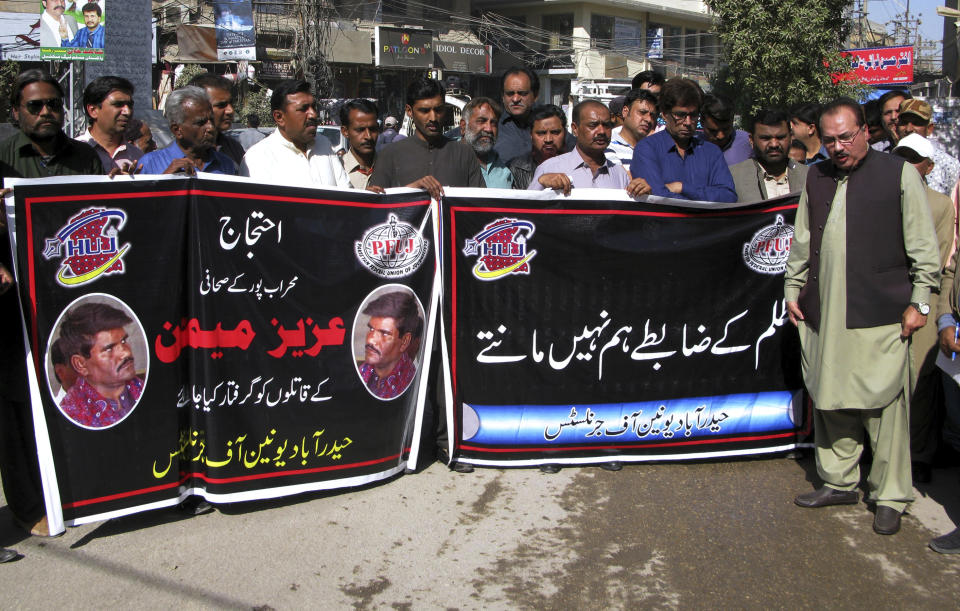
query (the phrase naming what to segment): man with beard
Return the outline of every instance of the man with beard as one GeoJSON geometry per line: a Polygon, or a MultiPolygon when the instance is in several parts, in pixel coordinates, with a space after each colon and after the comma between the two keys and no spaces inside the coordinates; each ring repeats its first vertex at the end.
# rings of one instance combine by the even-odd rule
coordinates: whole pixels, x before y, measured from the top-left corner
{"type": "Polygon", "coordinates": [[[486,187],[506,189],[511,188],[512,178],[510,171],[500,158],[494,147],[498,137],[498,126],[502,110],[494,100],[486,97],[475,97],[463,107],[460,123],[460,130],[463,135],[463,139],[474,151],[480,164],[486,187]]]}
{"type": "Polygon", "coordinates": [[[831,159],[810,168],[796,214],[795,231],[786,267],[784,296],[789,319],[800,331],[803,379],[813,402],[816,466],[823,486],[794,498],[797,505],[807,508],[859,503],[860,461],[865,437],[870,439],[874,457],[867,481],[869,500],[877,504],[872,528],[879,534],[892,535],[900,530],[902,513],[913,498],[909,445],[910,359],[911,335],[926,324],[931,290],[939,289],[940,263],[936,236],[922,180],[916,170],[900,158],[870,149],[865,122],[859,102],[841,97],[825,106],[820,121],[822,137],[831,159]]]}
{"type": "Polygon", "coordinates": [[[695,132],[701,105],[701,95],[698,86],[688,79],[676,78],[667,81],[659,95],[659,107],[667,128],[640,141],[635,148],[630,170],[633,178],[642,177],[648,182],[654,195],[673,198],[714,202],[736,202],[737,196],[732,177],[720,149],[695,132]]]}
{"type": "Polygon", "coordinates": [[[417,303],[410,292],[394,291],[381,295],[364,308],[363,314],[369,316],[364,354],[366,359],[359,365],[360,376],[370,392],[382,399],[392,399],[403,393],[414,379],[417,370],[413,359],[416,355],[411,356],[411,346],[418,345],[416,341],[422,333],[423,322],[419,314],[417,303]]]}
{"type": "Polygon", "coordinates": [[[319,120],[316,104],[310,85],[307,81],[290,79],[281,82],[274,90],[271,96],[271,112],[277,126],[273,133],[253,146],[246,152],[240,170],[241,175],[268,182],[310,186],[334,186],[347,188],[351,186],[343,165],[333,150],[332,144],[322,135],[317,135],[319,120]]]}
{"type": "MultiPolygon", "coordinates": [[[[11,254],[4,218],[0,215],[0,321],[0,371],[0,462],[5,498],[18,523],[34,535],[49,535],[41,487],[32,415],[28,401],[27,379],[20,307],[13,285],[11,254]]],[[[43,70],[31,69],[19,75],[13,87],[11,112],[21,131],[0,144],[0,178],[38,178],[67,175],[99,175],[104,173],[98,156],[88,145],[68,138],[62,131],[64,119],[63,92],[57,80],[43,70]]]]}
{"type": "Polygon", "coordinates": [[[198,87],[188,86],[174,91],[168,96],[164,112],[175,140],[169,146],[144,155],[141,159],[144,174],[163,174],[184,173],[192,176],[198,171],[231,175],[236,174],[236,166],[230,158],[215,149],[216,130],[213,123],[212,108],[205,91],[198,87]]]}
{"type": "Polygon", "coordinates": [[[359,98],[348,102],[340,108],[341,133],[348,140],[348,149],[340,159],[352,186],[357,189],[366,189],[375,161],[378,138],[380,132],[377,118],[379,113],[376,105],[367,99],[359,98]]]}
{"type": "Polygon", "coordinates": [[[657,97],[647,89],[632,89],[625,98],[622,109],[623,124],[612,130],[610,147],[606,150],[607,157],[628,169],[632,160],[635,146],[641,140],[651,134],[655,130],[657,123],[657,97]]]}
{"type": "Polygon", "coordinates": [[[536,106],[531,114],[532,125],[531,134],[532,149],[530,153],[510,160],[508,167],[512,176],[512,189],[526,190],[530,184],[534,171],[541,163],[562,153],[566,130],[566,116],[562,109],[554,105],[536,106]]]}
{"type": "MultiPolygon", "coordinates": [[[[530,131],[532,126],[531,113],[539,93],[540,85],[539,78],[535,72],[525,67],[510,67],[501,78],[501,89],[504,112],[500,119],[498,133],[498,141],[494,147],[501,159],[508,160],[529,153],[531,149],[530,131]]],[[[565,136],[565,150],[572,150],[575,144],[575,138],[568,132],[565,136]]]]}
{"type": "Polygon", "coordinates": [[[113,76],[104,76],[93,80],[85,89],[83,95],[83,105],[88,119],[89,127],[77,140],[87,143],[97,152],[105,172],[110,173],[122,172],[133,173],[138,167],[138,160],[145,154],[136,146],[125,141],[124,134],[133,112],[133,98],[134,88],[131,82],[124,78],[113,76]]]}
{"type": "Polygon", "coordinates": [[[789,115],[780,109],[766,109],[758,112],[754,119],[750,139],[753,150],[753,157],[730,167],[739,202],[755,202],[793,193],[800,192],[805,184],[808,167],[798,163],[787,155],[792,141],[789,125],[789,115]]]}
{"type": "Polygon", "coordinates": [[[406,113],[411,119],[415,127],[415,136],[401,140],[382,150],[369,182],[368,190],[378,191],[387,188],[404,186],[426,190],[432,198],[439,199],[443,191],[443,186],[462,187],[486,187],[480,165],[473,150],[464,144],[445,137],[442,131],[443,119],[447,111],[444,86],[438,81],[421,77],[409,84],[406,94],[406,113]]]}
{"type": "Polygon", "coordinates": [[[217,132],[216,139],[216,150],[226,155],[239,167],[242,161],[245,151],[240,142],[226,133],[232,126],[235,114],[233,103],[233,88],[231,82],[222,76],[210,73],[203,73],[192,78],[188,85],[202,88],[206,91],[212,108],[214,126],[217,132]]]}
{"type": "Polygon", "coordinates": [[[128,333],[125,328],[133,322],[123,311],[101,303],[82,303],[67,312],[60,329],[60,347],[78,376],[60,404],[61,410],[74,422],[87,428],[102,428],[111,426],[121,420],[133,409],[143,391],[143,381],[137,374],[133,352],[128,343],[128,333]]]}
{"type": "Polygon", "coordinates": [[[633,197],[650,194],[650,187],[643,178],[631,180],[624,167],[605,158],[605,150],[609,144],[612,125],[608,108],[597,100],[586,100],[576,105],[572,112],[572,129],[577,141],[574,150],[547,160],[538,166],[527,190],[555,189],[568,195],[572,188],[605,188],[624,189],[633,197]]]}
{"type": "Polygon", "coordinates": [[[74,38],[69,41],[62,41],[62,47],[85,48],[91,48],[104,49],[105,28],[101,23],[102,14],[102,10],[96,2],[90,2],[82,6],[81,10],[86,28],[80,28],[74,38]]]}

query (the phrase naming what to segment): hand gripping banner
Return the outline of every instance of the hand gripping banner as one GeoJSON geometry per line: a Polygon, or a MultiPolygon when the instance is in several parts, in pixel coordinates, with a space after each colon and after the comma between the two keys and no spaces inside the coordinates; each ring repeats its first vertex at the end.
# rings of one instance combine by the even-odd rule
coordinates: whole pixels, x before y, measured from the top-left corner
{"type": "Polygon", "coordinates": [[[806,428],[797,336],[788,320],[783,299],[783,274],[792,236],[797,196],[746,206],[717,205],[684,207],[675,199],[639,204],[614,191],[584,190],[573,192],[583,199],[532,199],[525,193],[502,199],[489,192],[450,189],[441,204],[441,255],[444,262],[443,347],[448,357],[447,413],[450,457],[469,464],[511,466],[698,458],[780,451],[795,447],[806,428]]]}
{"type": "Polygon", "coordinates": [[[110,182],[22,181],[15,188],[16,268],[34,377],[34,417],[49,434],[49,459],[45,467],[49,512],[61,508],[66,523],[82,523],[177,503],[191,493],[224,503],[374,482],[400,473],[407,467],[425,383],[437,271],[429,200],[421,193],[382,196],[360,191],[298,189],[208,178],[166,180],[140,177],[110,182]]]}

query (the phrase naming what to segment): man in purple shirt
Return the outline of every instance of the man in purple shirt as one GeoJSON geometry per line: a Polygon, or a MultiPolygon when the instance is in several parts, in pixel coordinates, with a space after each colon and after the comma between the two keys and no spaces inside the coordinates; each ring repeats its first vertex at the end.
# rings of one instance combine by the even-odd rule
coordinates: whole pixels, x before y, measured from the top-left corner
{"type": "Polygon", "coordinates": [[[635,148],[630,170],[634,178],[642,177],[648,182],[654,195],[682,199],[713,202],[737,202],[737,197],[733,179],[720,149],[696,133],[696,126],[701,107],[701,96],[699,88],[689,79],[675,78],[667,81],[662,90],[659,98],[661,114],[665,121],[666,129],[641,140],[635,148]]]}
{"type": "Polygon", "coordinates": [[[416,375],[416,366],[411,355],[418,353],[423,325],[418,306],[412,293],[405,291],[392,291],[374,299],[362,312],[370,317],[367,327],[365,350],[365,361],[359,365],[361,379],[372,394],[381,399],[392,399],[402,394],[408,387],[416,375]]]}
{"type": "Polygon", "coordinates": [[[609,110],[601,102],[594,100],[585,100],[576,105],[572,112],[572,130],[577,142],[573,151],[546,160],[538,166],[527,190],[555,189],[568,195],[572,188],[602,188],[625,189],[630,196],[635,197],[651,193],[649,184],[643,178],[631,179],[622,166],[606,158],[605,152],[610,142],[612,123],[609,110]]]}

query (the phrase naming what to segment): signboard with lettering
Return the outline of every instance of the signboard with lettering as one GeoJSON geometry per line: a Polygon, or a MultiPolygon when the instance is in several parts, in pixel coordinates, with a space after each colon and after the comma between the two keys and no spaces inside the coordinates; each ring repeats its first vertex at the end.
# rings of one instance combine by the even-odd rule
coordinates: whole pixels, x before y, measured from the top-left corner
{"type": "Polygon", "coordinates": [[[39,442],[51,532],[62,530],[59,523],[79,524],[176,504],[192,493],[215,502],[233,502],[375,483],[403,473],[411,456],[416,411],[425,399],[434,293],[435,268],[429,198],[423,191],[381,196],[365,191],[331,191],[201,178],[152,180],[145,176],[134,181],[81,178],[74,182],[17,182],[15,192],[18,289],[25,309],[35,381],[31,398],[37,430],[49,439],[39,442]]]}
{"type": "Polygon", "coordinates": [[[436,66],[447,71],[458,72],[488,74],[492,73],[492,47],[488,45],[478,45],[434,40],[434,45],[436,66]]]}
{"type": "Polygon", "coordinates": [[[376,65],[385,67],[430,68],[434,67],[434,52],[433,31],[420,29],[377,26],[375,35],[376,65]]]}
{"type": "Polygon", "coordinates": [[[639,21],[620,17],[616,17],[614,24],[614,34],[613,49],[621,51],[633,51],[639,48],[642,43],[643,24],[639,21]]]}
{"type": "Polygon", "coordinates": [[[251,0],[218,0],[214,4],[217,44],[217,55],[219,60],[250,60],[256,58],[256,37],[253,18],[253,12],[251,0]]]}
{"type": "Polygon", "coordinates": [[[788,323],[783,296],[783,274],[793,233],[797,196],[720,210],[688,207],[681,201],[637,202],[609,190],[590,189],[580,200],[547,202],[499,198],[495,189],[460,197],[467,190],[450,188],[441,201],[442,252],[444,259],[443,341],[450,381],[447,399],[448,451],[453,460],[481,466],[521,466],[701,458],[779,451],[797,446],[810,422],[805,417],[796,330],[788,323]]]}
{"type": "Polygon", "coordinates": [[[260,77],[265,78],[285,79],[294,78],[294,71],[291,62],[271,61],[263,61],[258,72],[260,77]]]}
{"type": "Polygon", "coordinates": [[[845,50],[844,55],[851,58],[851,72],[834,76],[839,80],[848,80],[855,78],[864,84],[875,85],[900,85],[913,83],[913,46],[899,46],[895,47],[880,47],[845,50]]]}

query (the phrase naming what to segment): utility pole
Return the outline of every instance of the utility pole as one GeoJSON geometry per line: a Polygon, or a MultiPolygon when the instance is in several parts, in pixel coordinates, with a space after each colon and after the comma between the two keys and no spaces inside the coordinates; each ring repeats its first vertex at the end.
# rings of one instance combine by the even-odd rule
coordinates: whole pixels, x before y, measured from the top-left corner
{"type": "Polygon", "coordinates": [[[331,45],[331,20],[333,13],[332,0],[299,0],[295,5],[300,26],[295,46],[299,67],[317,98],[328,97],[331,90],[332,78],[328,55],[331,45]]]}

